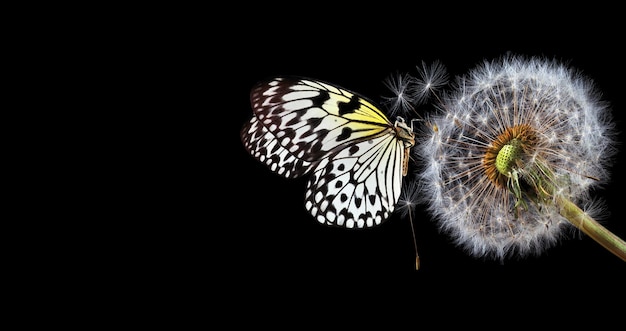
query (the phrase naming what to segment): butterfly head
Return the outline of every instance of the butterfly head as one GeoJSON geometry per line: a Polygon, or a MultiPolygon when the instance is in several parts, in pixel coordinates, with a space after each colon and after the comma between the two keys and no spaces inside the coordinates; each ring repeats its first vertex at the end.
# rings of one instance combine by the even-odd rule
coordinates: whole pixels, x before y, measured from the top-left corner
{"type": "Polygon", "coordinates": [[[409,149],[415,145],[415,134],[413,130],[412,123],[410,127],[401,116],[396,118],[395,127],[396,133],[398,138],[404,142],[406,149],[409,149]]]}

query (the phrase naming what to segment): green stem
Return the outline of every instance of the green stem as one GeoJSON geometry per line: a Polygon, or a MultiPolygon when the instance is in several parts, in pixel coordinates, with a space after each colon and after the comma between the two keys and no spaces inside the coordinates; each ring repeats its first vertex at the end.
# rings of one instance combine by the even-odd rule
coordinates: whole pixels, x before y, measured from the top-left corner
{"type": "Polygon", "coordinates": [[[626,242],[611,232],[589,216],[576,205],[567,199],[562,197],[557,197],[557,203],[560,210],[560,214],[564,217],[571,223],[605,248],[626,262],[626,242]]]}

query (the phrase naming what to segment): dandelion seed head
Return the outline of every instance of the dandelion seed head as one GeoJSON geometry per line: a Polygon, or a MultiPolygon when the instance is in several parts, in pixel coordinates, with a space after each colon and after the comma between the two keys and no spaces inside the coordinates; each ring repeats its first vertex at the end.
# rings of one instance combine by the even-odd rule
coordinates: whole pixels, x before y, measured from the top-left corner
{"type": "Polygon", "coordinates": [[[420,176],[423,185],[420,197],[443,230],[449,233],[458,245],[465,248],[471,255],[503,260],[512,256],[520,257],[539,254],[565,236],[571,225],[560,214],[552,199],[556,193],[582,206],[590,204],[589,190],[608,180],[608,168],[615,154],[615,134],[608,105],[601,100],[591,81],[574,70],[556,61],[543,58],[508,55],[492,61],[486,61],[455,81],[452,90],[441,99],[443,111],[430,116],[427,120],[431,125],[419,133],[419,142],[414,150],[423,166],[420,176]]]}

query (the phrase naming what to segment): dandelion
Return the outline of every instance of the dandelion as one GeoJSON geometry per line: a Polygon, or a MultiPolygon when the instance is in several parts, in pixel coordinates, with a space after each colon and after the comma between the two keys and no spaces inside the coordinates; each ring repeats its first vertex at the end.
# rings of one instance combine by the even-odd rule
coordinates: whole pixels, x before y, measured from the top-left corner
{"type": "Polygon", "coordinates": [[[451,235],[457,244],[476,257],[492,258],[502,261],[513,256],[538,255],[569,233],[572,225],[581,230],[626,262],[626,244],[594,220],[599,210],[590,195],[590,190],[602,184],[609,178],[608,167],[616,152],[615,133],[608,105],[601,100],[591,81],[554,60],[508,55],[494,61],[484,63],[455,81],[453,91],[441,97],[441,111],[429,116],[423,133],[414,151],[423,165],[420,174],[422,189],[420,197],[443,231],[451,235]],[[577,206],[590,206],[586,211],[577,206]]]}

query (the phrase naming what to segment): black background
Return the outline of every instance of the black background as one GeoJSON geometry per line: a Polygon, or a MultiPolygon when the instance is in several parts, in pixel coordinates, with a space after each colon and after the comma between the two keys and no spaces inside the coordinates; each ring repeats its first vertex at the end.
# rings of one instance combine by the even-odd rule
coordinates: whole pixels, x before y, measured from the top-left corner
{"type": "Polygon", "coordinates": [[[24,73],[20,79],[42,88],[33,93],[17,79],[8,82],[23,92],[18,106],[25,116],[49,130],[39,136],[19,126],[18,139],[33,137],[48,153],[26,146],[22,152],[36,160],[20,159],[27,173],[14,176],[28,195],[8,189],[8,195],[26,204],[14,207],[18,214],[21,233],[6,231],[7,245],[5,272],[9,277],[5,287],[17,294],[6,301],[21,323],[120,325],[156,325],[173,329],[287,326],[295,331],[310,327],[376,327],[381,318],[385,329],[396,329],[395,321],[411,328],[474,327],[548,326],[547,321],[566,327],[590,320],[596,329],[623,324],[626,263],[580,233],[537,256],[502,263],[473,258],[451,243],[420,206],[414,218],[415,233],[406,219],[395,215],[376,229],[352,230],[322,226],[303,208],[307,178],[288,180],[275,174],[244,151],[239,132],[252,115],[248,93],[256,82],[278,75],[294,75],[326,80],[376,101],[389,93],[381,82],[394,71],[411,72],[422,62],[442,61],[452,76],[462,74],[483,61],[511,53],[560,59],[590,77],[612,107],[621,144],[610,182],[592,195],[605,200],[610,215],[601,222],[619,237],[626,238],[626,224],[623,198],[626,132],[624,88],[623,10],[586,3],[584,7],[549,7],[513,2],[513,8],[438,3],[349,3],[299,2],[209,3],[188,4],[153,3],[103,8],[73,8],[63,17],[50,12],[48,22],[28,27],[44,42],[14,33],[29,48],[19,49],[26,63],[7,62],[7,66],[24,73]],[[413,232],[422,262],[420,270],[414,268],[413,232]],[[42,102],[41,107],[29,107],[31,99],[42,102]]]}
{"type": "MultiPolygon", "coordinates": [[[[318,9],[310,13],[304,8],[287,13],[253,9],[250,17],[233,17],[227,26],[192,24],[175,44],[183,50],[176,59],[189,80],[176,81],[186,90],[174,114],[187,116],[178,127],[185,142],[175,148],[176,156],[190,164],[181,164],[181,187],[172,193],[183,200],[175,217],[165,228],[164,250],[175,263],[170,269],[179,270],[186,292],[199,287],[211,294],[205,300],[216,302],[229,311],[264,312],[299,311],[308,316],[339,314],[345,309],[364,318],[382,307],[402,302],[417,303],[421,309],[456,308],[477,312],[516,310],[522,316],[548,314],[556,305],[573,305],[567,308],[600,307],[610,317],[619,317],[607,300],[624,297],[626,263],[584,235],[577,234],[544,252],[541,256],[497,262],[470,257],[439,231],[431,218],[418,207],[413,221],[422,269],[414,270],[413,232],[408,220],[395,215],[382,225],[372,229],[350,230],[319,225],[304,208],[306,178],[287,180],[275,174],[244,151],[239,130],[252,115],[249,93],[255,82],[278,75],[296,75],[329,81],[376,101],[389,93],[381,82],[395,71],[415,73],[415,66],[423,62],[442,61],[451,76],[460,75],[484,61],[510,53],[559,59],[591,78],[613,109],[620,142],[625,141],[623,77],[625,73],[619,21],[608,19],[594,25],[582,24],[580,17],[553,17],[561,14],[536,12],[520,18],[481,15],[450,17],[440,13],[420,13],[399,17],[400,8],[365,15],[342,11],[330,13],[318,9]]],[[[601,222],[616,235],[626,239],[626,225],[621,191],[625,184],[622,146],[612,168],[612,181],[593,195],[606,201],[610,215],[601,222]]],[[[416,312],[416,318],[429,318],[416,312]]]]}

